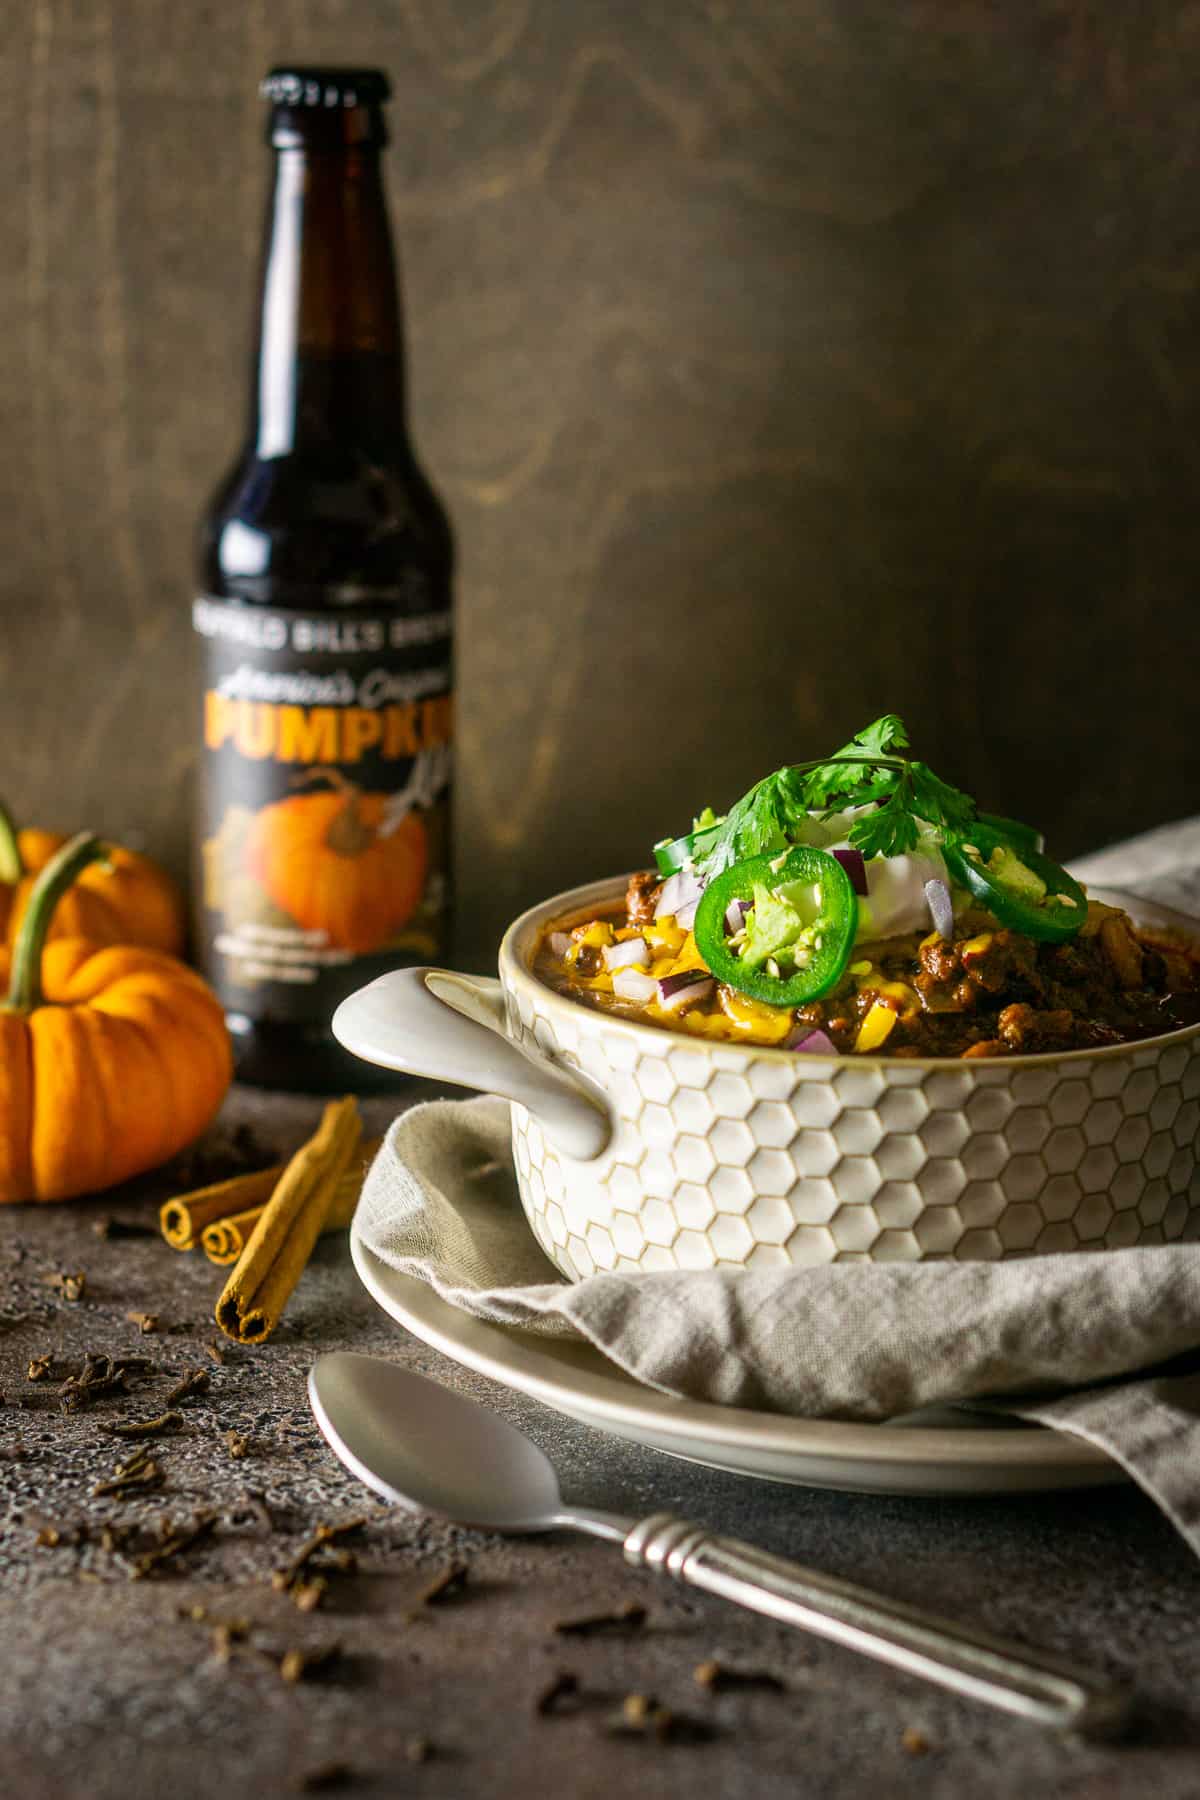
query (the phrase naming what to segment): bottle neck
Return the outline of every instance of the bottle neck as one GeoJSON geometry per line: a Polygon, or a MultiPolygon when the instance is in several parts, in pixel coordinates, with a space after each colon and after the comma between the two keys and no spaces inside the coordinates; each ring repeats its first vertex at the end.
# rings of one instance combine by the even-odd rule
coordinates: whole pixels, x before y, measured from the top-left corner
{"type": "Polygon", "coordinates": [[[260,459],[279,458],[308,445],[333,442],[372,446],[406,439],[402,334],[396,273],[378,149],[370,144],[314,151],[296,145],[278,149],[268,216],[250,433],[260,459]]]}

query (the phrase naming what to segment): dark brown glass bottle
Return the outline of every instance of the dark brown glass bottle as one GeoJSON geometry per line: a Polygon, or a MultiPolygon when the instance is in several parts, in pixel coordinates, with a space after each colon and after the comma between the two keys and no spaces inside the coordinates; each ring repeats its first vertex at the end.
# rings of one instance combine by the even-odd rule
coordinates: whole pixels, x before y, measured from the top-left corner
{"type": "Polygon", "coordinates": [[[445,515],[416,461],[407,430],[401,316],[380,162],[388,82],[379,70],[275,68],[263,84],[274,156],[247,438],[201,521],[195,626],[203,665],[197,876],[199,936],[203,967],[224,1001],[241,1080],[322,1092],[366,1085],[371,1071],[335,1045],[328,1022],[339,999],[388,967],[443,958],[448,910],[452,538],[445,515]]]}

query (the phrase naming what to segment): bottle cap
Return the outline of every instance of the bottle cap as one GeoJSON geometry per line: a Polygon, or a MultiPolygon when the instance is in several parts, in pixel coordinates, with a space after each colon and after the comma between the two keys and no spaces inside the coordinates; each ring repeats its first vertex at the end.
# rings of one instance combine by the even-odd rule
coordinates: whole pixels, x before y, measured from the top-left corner
{"type": "Polygon", "coordinates": [[[357,145],[381,145],[388,142],[383,107],[392,92],[386,75],[381,69],[290,65],[273,67],[261,83],[260,94],[272,104],[266,137],[275,147],[334,150],[357,145]]]}
{"type": "Polygon", "coordinates": [[[381,104],[390,98],[391,88],[386,74],[381,69],[322,66],[280,65],[272,69],[263,80],[260,87],[261,96],[275,104],[291,108],[332,109],[381,104]]]}

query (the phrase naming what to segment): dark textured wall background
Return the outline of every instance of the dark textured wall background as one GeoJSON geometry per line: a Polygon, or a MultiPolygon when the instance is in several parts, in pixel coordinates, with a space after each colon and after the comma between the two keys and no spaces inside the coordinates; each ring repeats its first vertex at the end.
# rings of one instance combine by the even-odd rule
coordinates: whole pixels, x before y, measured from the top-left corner
{"type": "Polygon", "coordinates": [[[396,83],[390,189],[406,272],[415,425],[425,459],[455,514],[461,549],[461,862],[468,940],[480,949],[518,904],[565,882],[644,859],[647,841],[781,761],[820,751],[887,706],[907,714],[927,755],[996,808],[1042,818],[1064,853],[1195,807],[1200,425],[1200,7],[1164,0],[1126,9],[1091,0],[711,0],[206,0],[4,0],[0,77],[8,171],[0,196],[0,785],[25,817],[121,832],[183,865],[190,762],[187,611],[192,520],[240,434],[246,336],[265,173],[256,78],[277,57],[383,62],[396,83]]]}

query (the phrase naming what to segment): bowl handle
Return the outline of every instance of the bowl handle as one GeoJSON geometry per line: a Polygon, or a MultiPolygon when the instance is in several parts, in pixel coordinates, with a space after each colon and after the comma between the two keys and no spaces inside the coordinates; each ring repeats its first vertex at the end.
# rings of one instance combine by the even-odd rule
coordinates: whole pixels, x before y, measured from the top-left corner
{"type": "Polygon", "coordinates": [[[345,999],[333,1014],[332,1033],[350,1053],[377,1065],[499,1095],[524,1105],[557,1148],[578,1161],[591,1161],[603,1153],[612,1138],[612,1121],[602,1090],[576,1070],[568,1070],[537,1051],[515,1042],[507,1035],[501,982],[427,967],[390,971],[345,999]]]}

